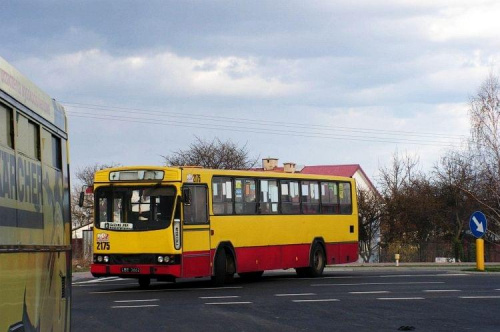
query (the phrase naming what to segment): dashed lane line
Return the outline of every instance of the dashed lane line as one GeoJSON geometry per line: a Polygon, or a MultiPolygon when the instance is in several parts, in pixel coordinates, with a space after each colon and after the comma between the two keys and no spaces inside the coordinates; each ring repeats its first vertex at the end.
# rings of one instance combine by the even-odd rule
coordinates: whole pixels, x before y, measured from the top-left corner
{"type": "Polygon", "coordinates": [[[205,305],[238,305],[247,304],[251,304],[254,302],[208,302],[210,303],[205,303],[205,305]]]}
{"type": "Polygon", "coordinates": [[[200,288],[196,288],[174,289],[139,289],[127,290],[105,291],[101,291],[89,292],[89,294],[104,294],[125,293],[134,293],[157,292],[179,292],[186,291],[209,290],[222,290],[235,289],[239,289],[244,288],[240,286],[236,286],[234,287],[218,287],[200,288]]]}
{"type": "Polygon", "coordinates": [[[347,283],[333,284],[329,283],[317,284],[311,284],[310,286],[314,287],[331,286],[357,286],[378,285],[409,285],[430,284],[443,284],[446,282],[394,282],[390,283],[384,282],[376,282],[372,283],[347,283]]]}
{"type": "Polygon", "coordinates": [[[206,296],[204,297],[198,297],[201,299],[225,299],[234,298],[238,298],[241,296],[206,296]]]}
{"type": "Polygon", "coordinates": [[[500,296],[462,296],[458,298],[465,299],[500,299],[500,296]]]}
{"type": "Polygon", "coordinates": [[[310,300],[292,300],[292,302],[299,303],[305,303],[322,302],[338,302],[341,300],[337,299],[312,299],[310,300]]]}
{"type": "Polygon", "coordinates": [[[106,278],[101,278],[88,280],[84,281],[77,281],[72,283],[72,285],[78,285],[93,284],[110,282],[112,281],[125,280],[125,279],[118,277],[104,277],[106,278]]]}
{"type": "Polygon", "coordinates": [[[423,292],[430,293],[438,293],[455,292],[460,292],[463,290],[451,289],[430,289],[428,290],[423,290],[423,292]]]}
{"type": "Polygon", "coordinates": [[[159,307],[159,305],[132,305],[128,306],[111,306],[112,309],[120,309],[137,308],[144,308],[159,307]]]}
{"type": "Polygon", "coordinates": [[[157,302],[161,300],[157,299],[143,299],[141,300],[116,300],[112,302],[117,303],[132,303],[149,302],[157,302]]]}
{"type": "Polygon", "coordinates": [[[349,292],[349,294],[359,295],[372,294],[381,294],[390,293],[390,291],[352,291],[354,292],[349,292]]]}
{"type": "Polygon", "coordinates": [[[412,300],[423,300],[426,298],[420,297],[384,297],[382,298],[377,298],[377,300],[388,301],[394,301],[401,300],[405,301],[412,300]]]}
{"type": "Polygon", "coordinates": [[[317,294],[313,293],[295,293],[293,294],[274,294],[274,296],[279,297],[286,297],[303,296],[314,296],[317,294]]]}

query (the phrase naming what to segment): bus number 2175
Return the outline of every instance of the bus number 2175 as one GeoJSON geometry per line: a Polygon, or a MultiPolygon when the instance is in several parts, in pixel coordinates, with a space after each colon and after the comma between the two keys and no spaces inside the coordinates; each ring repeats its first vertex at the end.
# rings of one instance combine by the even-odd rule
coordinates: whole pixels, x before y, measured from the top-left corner
{"type": "Polygon", "coordinates": [[[108,242],[97,242],[97,250],[110,250],[110,243],[108,242]]]}

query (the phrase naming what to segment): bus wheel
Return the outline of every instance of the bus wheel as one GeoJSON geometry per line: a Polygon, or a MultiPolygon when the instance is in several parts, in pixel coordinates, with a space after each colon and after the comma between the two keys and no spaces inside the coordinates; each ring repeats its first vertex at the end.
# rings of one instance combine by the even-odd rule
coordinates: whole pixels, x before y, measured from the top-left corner
{"type": "Polygon", "coordinates": [[[320,277],[323,273],[324,268],[326,264],[326,255],[322,246],[317,241],[313,246],[309,266],[304,268],[296,268],[297,275],[300,277],[320,277]]]}
{"type": "Polygon", "coordinates": [[[264,272],[265,271],[255,271],[257,272],[252,272],[238,273],[239,276],[241,280],[246,281],[255,281],[259,280],[262,276],[264,272]]]}
{"type": "Polygon", "coordinates": [[[141,288],[145,289],[149,287],[151,281],[150,277],[139,277],[138,281],[141,288]]]}
{"type": "Polygon", "coordinates": [[[317,243],[315,243],[312,251],[312,255],[309,269],[310,273],[309,273],[311,277],[318,277],[322,276],[326,263],[326,255],[323,248],[321,244],[317,243]]]}
{"type": "Polygon", "coordinates": [[[212,282],[216,287],[222,286],[226,283],[232,281],[234,276],[234,261],[230,255],[229,257],[224,249],[220,249],[217,254],[215,259],[215,263],[214,274],[212,277],[212,282]]]}

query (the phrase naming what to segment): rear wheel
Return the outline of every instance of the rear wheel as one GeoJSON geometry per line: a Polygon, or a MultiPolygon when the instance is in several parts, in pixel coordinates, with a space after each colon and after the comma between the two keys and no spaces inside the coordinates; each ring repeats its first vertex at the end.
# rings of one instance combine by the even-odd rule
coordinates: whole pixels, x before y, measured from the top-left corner
{"type": "Polygon", "coordinates": [[[151,281],[150,277],[139,277],[138,282],[139,282],[139,286],[144,289],[149,287],[151,281]]]}
{"type": "Polygon", "coordinates": [[[259,280],[262,276],[264,272],[265,271],[256,271],[254,272],[250,272],[238,273],[239,276],[241,280],[246,281],[255,281],[259,280]]]}
{"type": "Polygon", "coordinates": [[[322,245],[316,241],[313,246],[311,253],[310,262],[308,267],[302,268],[297,268],[296,270],[298,277],[318,277],[322,276],[326,263],[326,255],[322,245]]]}

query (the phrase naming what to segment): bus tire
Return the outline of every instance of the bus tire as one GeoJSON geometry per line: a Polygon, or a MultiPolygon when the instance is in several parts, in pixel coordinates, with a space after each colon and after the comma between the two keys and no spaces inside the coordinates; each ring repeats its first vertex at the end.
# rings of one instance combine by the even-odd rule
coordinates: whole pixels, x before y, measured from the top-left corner
{"type": "Polygon", "coordinates": [[[309,272],[310,277],[314,277],[314,278],[323,276],[322,275],[326,264],[326,255],[323,246],[318,242],[316,242],[313,246],[313,248],[311,252],[311,259],[310,263],[309,272]]]}
{"type": "Polygon", "coordinates": [[[146,289],[150,286],[151,278],[146,276],[143,276],[139,277],[138,281],[140,288],[146,289]]]}
{"type": "Polygon", "coordinates": [[[227,255],[225,248],[221,248],[216,254],[214,270],[214,274],[212,277],[212,283],[217,287],[223,286],[224,284],[232,281],[234,277],[234,270],[234,261],[231,255],[227,255]]]}
{"type": "Polygon", "coordinates": [[[323,273],[326,263],[326,255],[322,245],[318,242],[315,242],[312,247],[309,265],[308,267],[300,268],[295,268],[298,277],[309,277],[314,278],[321,277],[323,273]]]}
{"type": "Polygon", "coordinates": [[[238,273],[239,276],[241,280],[246,281],[255,281],[259,280],[262,276],[264,272],[265,271],[256,271],[254,272],[250,272],[238,273]]]}

